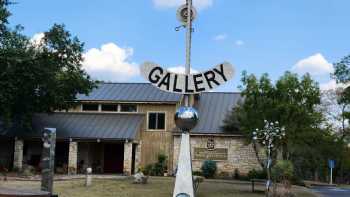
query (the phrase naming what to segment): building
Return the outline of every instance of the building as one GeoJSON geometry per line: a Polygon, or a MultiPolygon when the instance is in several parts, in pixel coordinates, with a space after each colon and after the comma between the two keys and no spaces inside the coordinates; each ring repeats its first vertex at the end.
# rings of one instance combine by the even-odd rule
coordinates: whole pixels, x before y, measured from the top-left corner
{"type": "MultiPolygon", "coordinates": [[[[102,83],[88,95],[77,95],[76,107],[64,112],[57,112],[50,114],[36,114],[33,118],[33,131],[14,130],[0,133],[0,164],[9,168],[20,169],[26,164],[40,168],[41,148],[41,134],[44,127],[52,127],[57,129],[56,155],[55,160],[56,172],[75,174],[84,172],[86,167],[92,167],[94,173],[107,173],[130,174],[136,172],[139,168],[155,162],[159,153],[167,156],[168,172],[173,172],[176,167],[180,143],[180,133],[176,128],[174,121],[175,110],[182,104],[182,95],[162,91],[147,83],[102,83]]],[[[191,143],[194,171],[199,170],[203,161],[209,159],[217,161],[219,173],[232,174],[236,168],[243,174],[254,168],[260,168],[256,159],[255,154],[251,146],[246,144],[243,136],[234,131],[228,133],[222,132],[221,127],[226,114],[241,100],[240,93],[206,92],[195,96],[190,100],[199,112],[200,120],[198,124],[193,130],[191,136],[191,143]]]]}

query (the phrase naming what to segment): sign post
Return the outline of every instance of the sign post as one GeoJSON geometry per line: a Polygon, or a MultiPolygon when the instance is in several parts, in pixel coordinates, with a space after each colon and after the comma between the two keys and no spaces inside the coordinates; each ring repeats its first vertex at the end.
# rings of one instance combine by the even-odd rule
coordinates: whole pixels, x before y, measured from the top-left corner
{"type": "Polygon", "coordinates": [[[328,165],[330,169],[330,185],[334,184],[333,183],[333,169],[335,166],[335,161],[330,159],[328,161],[328,165]]]}
{"type": "MultiPolygon", "coordinates": [[[[180,148],[173,197],[195,197],[194,193],[192,171],[192,163],[190,139],[190,132],[196,125],[199,119],[198,113],[191,105],[190,100],[190,96],[194,94],[198,94],[205,91],[209,91],[233,78],[234,70],[232,65],[228,62],[224,62],[204,72],[191,74],[190,72],[191,64],[191,50],[192,26],[192,22],[196,16],[196,11],[192,6],[192,0],[186,0],[186,4],[180,7],[177,12],[177,18],[182,22],[181,26],[174,28],[178,30],[182,27],[186,27],[186,55],[185,74],[181,74],[170,72],[153,62],[146,62],[141,65],[141,73],[146,80],[156,87],[164,91],[182,94],[184,95],[183,100],[184,105],[177,110],[175,116],[175,122],[177,127],[182,131],[180,148]]],[[[228,156],[224,153],[219,152],[217,157],[224,159],[228,156]]]]}

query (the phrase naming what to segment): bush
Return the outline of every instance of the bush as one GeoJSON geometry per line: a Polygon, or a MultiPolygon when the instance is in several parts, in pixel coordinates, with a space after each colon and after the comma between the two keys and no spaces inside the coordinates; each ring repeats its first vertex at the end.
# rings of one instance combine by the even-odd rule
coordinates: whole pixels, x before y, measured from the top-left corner
{"type": "Polygon", "coordinates": [[[272,167],[271,174],[272,178],[275,183],[273,188],[273,192],[274,196],[293,196],[293,194],[290,189],[291,189],[291,183],[290,183],[293,177],[293,165],[291,161],[285,160],[279,160],[273,168],[272,167]],[[282,182],[283,187],[279,189],[278,190],[278,186],[277,182],[282,182]],[[280,195],[277,194],[281,193],[280,194],[280,195]]]}
{"type": "Polygon", "coordinates": [[[233,178],[237,180],[241,179],[240,178],[240,173],[238,169],[236,168],[234,171],[233,178]]]}
{"type": "Polygon", "coordinates": [[[149,164],[147,165],[146,165],[142,172],[145,174],[143,175],[151,175],[152,167],[153,169],[153,164],[149,164]]]}
{"type": "Polygon", "coordinates": [[[214,177],[215,173],[216,173],[217,167],[216,162],[211,160],[207,160],[203,162],[201,169],[204,177],[206,178],[210,178],[214,177]]]}
{"type": "Polygon", "coordinates": [[[280,160],[278,161],[277,161],[276,165],[272,168],[271,173],[273,180],[279,182],[284,180],[288,180],[288,181],[292,180],[293,176],[293,165],[291,161],[285,160],[280,160]]]}
{"type": "Polygon", "coordinates": [[[203,176],[202,172],[200,171],[193,171],[193,173],[191,173],[195,176],[203,176]]]}
{"type": "Polygon", "coordinates": [[[248,175],[247,175],[249,180],[254,179],[265,179],[267,178],[267,174],[266,170],[258,170],[252,169],[254,170],[250,170],[248,173],[248,175]]]}
{"type": "Polygon", "coordinates": [[[161,154],[159,154],[158,157],[158,162],[153,164],[147,164],[143,172],[145,175],[158,176],[163,176],[167,169],[166,161],[167,157],[165,155],[161,154]]]}

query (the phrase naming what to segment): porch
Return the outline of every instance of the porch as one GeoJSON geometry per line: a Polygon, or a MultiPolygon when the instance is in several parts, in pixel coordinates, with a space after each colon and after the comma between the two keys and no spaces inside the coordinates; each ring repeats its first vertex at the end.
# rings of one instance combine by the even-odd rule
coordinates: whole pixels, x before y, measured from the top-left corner
{"type": "Polygon", "coordinates": [[[30,165],[40,172],[40,166],[42,147],[42,139],[41,141],[42,130],[46,127],[57,128],[56,139],[55,172],[63,174],[74,174],[85,173],[87,167],[91,167],[94,173],[100,174],[104,173],[115,174],[124,174],[129,175],[137,171],[140,161],[140,143],[137,138],[144,115],[142,114],[115,114],[93,113],[55,113],[50,115],[44,114],[38,114],[33,117],[33,130],[29,131],[18,131],[8,132],[6,138],[0,138],[6,145],[1,144],[7,149],[0,149],[0,156],[4,154],[5,162],[9,169],[22,170],[24,165],[30,165]]]}
{"type": "MultiPolygon", "coordinates": [[[[135,173],[139,165],[139,160],[135,160],[141,156],[135,154],[140,154],[140,146],[136,143],[129,141],[75,141],[56,141],[55,158],[55,173],[60,174],[83,174],[86,172],[86,168],[92,168],[94,174],[110,174],[129,175],[135,173]]],[[[24,140],[16,139],[13,144],[15,145],[13,155],[13,169],[19,170],[23,169],[23,166],[28,165],[34,167],[35,171],[40,172],[41,168],[40,164],[42,149],[42,142],[38,140],[24,140]]]]}

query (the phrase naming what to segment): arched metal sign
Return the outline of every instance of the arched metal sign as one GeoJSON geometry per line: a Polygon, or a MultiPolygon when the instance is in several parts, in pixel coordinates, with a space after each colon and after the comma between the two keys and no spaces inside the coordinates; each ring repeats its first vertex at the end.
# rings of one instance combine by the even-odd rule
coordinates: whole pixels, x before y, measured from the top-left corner
{"type": "Polygon", "coordinates": [[[234,68],[230,63],[226,62],[219,64],[213,68],[204,72],[188,74],[189,75],[171,72],[152,62],[146,62],[141,65],[141,73],[145,79],[151,82],[151,84],[164,91],[172,92],[176,93],[185,94],[196,94],[205,91],[209,91],[224,83],[233,78],[234,72],[234,68]]]}

